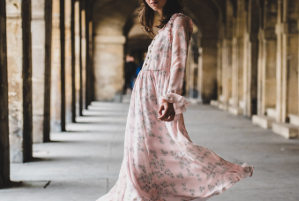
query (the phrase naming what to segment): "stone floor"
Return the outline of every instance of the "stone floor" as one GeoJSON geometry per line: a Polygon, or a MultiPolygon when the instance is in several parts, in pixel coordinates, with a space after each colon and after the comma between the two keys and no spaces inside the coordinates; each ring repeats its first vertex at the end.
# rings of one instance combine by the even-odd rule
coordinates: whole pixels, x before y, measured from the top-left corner
{"type": "MultiPolygon", "coordinates": [[[[79,123],[68,125],[68,133],[53,133],[51,138],[54,142],[34,145],[34,153],[35,161],[23,164],[12,164],[11,169],[11,176],[13,181],[23,181],[22,185],[13,188],[0,190],[0,201],[94,201],[111,187],[117,178],[122,156],[125,125],[128,108],[128,103],[121,104],[115,103],[105,103],[95,102],[88,111],[84,112],[85,116],[77,119],[79,123]]],[[[271,132],[252,125],[250,119],[234,116],[207,105],[191,105],[185,115],[185,123],[193,142],[212,149],[224,158],[233,162],[245,161],[255,166],[255,171],[253,177],[243,180],[219,196],[213,197],[210,201],[299,201],[299,140],[287,140],[271,132]]]]}

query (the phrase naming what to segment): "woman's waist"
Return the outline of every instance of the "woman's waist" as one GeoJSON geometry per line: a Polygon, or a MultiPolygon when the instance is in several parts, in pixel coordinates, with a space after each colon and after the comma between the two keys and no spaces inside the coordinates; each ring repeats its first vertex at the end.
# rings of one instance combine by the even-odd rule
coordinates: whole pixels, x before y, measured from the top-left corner
{"type": "Polygon", "coordinates": [[[157,67],[149,66],[145,66],[141,69],[144,71],[156,71],[169,72],[170,71],[169,68],[165,67],[157,67]]]}
{"type": "Polygon", "coordinates": [[[147,72],[148,70],[155,71],[169,71],[170,67],[170,63],[169,65],[168,62],[164,62],[152,61],[147,61],[149,62],[145,62],[142,68],[143,70],[144,68],[147,72]]]}

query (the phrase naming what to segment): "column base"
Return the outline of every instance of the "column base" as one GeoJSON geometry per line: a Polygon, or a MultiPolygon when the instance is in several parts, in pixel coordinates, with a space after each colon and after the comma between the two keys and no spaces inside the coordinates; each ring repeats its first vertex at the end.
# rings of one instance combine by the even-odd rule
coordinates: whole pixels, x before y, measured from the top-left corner
{"type": "Polygon", "coordinates": [[[228,105],[227,108],[228,112],[235,115],[239,115],[243,113],[242,109],[235,105],[238,105],[236,101],[232,98],[231,97],[228,101],[228,105]]]}
{"type": "Polygon", "coordinates": [[[291,124],[295,125],[299,127],[299,116],[297,115],[290,114],[289,117],[290,121],[290,125],[291,124]]]}
{"type": "Polygon", "coordinates": [[[294,124],[284,123],[273,123],[272,126],[272,131],[277,134],[282,136],[288,139],[293,139],[298,138],[299,130],[299,126],[293,125],[294,124]]]}
{"type": "Polygon", "coordinates": [[[219,101],[218,108],[222,110],[227,111],[228,109],[228,101],[226,97],[222,95],[219,97],[219,101]]]}
{"type": "Polygon", "coordinates": [[[268,117],[272,117],[270,118],[276,119],[277,115],[276,110],[275,108],[267,108],[266,112],[268,117]]]}
{"type": "Polygon", "coordinates": [[[228,104],[223,102],[220,102],[218,106],[219,109],[226,111],[228,110],[228,104]]]}
{"type": "Polygon", "coordinates": [[[193,104],[202,104],[202,100],[197,98],[188,98],[189,102],[193,104]]]}
{"type": "Polygon", "coordinates": [[[210,105],[217,107],[219,106],[219,101],[215,100],[211,100],[210,103],[210,105]]]}
{"type": "Polygon", "coordinates": [[[228,109],[229,113],[236,115],[239,115],[243,113],[242,109],[235,106],[229,106],[228,109]]]}
{"type": "Polygon", "coordinates": [[[263,128],[268,129],[272,128],[272,124],[275,120],[276,119],[263,115],[253,115],[252,118],[252,123],[255,125],[257,125],[263,128]]]}
{"type": "Polygon", "coordinates": [[[218,108],[218,109],[226,111],[228,110],[228,106],[227,103],[222,102],[221,100],[219,101],[214,100],[210,102],[211,105],[218,108]]]}
{"type": "Polygon", "coordinates": [[[239,101],[239,106],[243,111],[244,109],[246,106],[246,105],[245,101],[239,101]]]}

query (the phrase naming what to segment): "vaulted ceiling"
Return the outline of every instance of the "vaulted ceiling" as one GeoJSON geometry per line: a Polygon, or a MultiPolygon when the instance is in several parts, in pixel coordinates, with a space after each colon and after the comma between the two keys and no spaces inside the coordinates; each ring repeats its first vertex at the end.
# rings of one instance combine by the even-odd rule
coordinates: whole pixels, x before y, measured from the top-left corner
{"type": "MultiPolygon", "coordinates": [[[[112,29],[118,29],[119,33],[124,32],[124,29],[128,29],[128,21],[131,19],[134,12],[138,7],[138,0],[92,0],[93,18],[96,26],[103,26],[107,28],[98,31],[101,33],[109,33],[113,35],[112,29]]],[[[218,26],[220,21],[225,19],[225,14],[226,6],[225,4],[226,0],[182,0],[187,15],[189,15],[200,30],[203,36],[210,37],[217,37],[218,31],[218,26]]],[[[236,7],[236,0],[227,0],[230,1],[233,7],[236,7]]]]}

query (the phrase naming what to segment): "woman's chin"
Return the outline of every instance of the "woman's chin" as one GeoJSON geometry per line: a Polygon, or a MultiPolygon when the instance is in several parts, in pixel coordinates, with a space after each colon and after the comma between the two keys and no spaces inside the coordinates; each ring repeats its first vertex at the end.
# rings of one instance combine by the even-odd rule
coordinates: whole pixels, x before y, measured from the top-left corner
{"type": "Polygon", "coordinates": [[[151,6],[152,10],[156,11],[156,13],[159,9],[159,8],[155,6],[151,6]]]}

